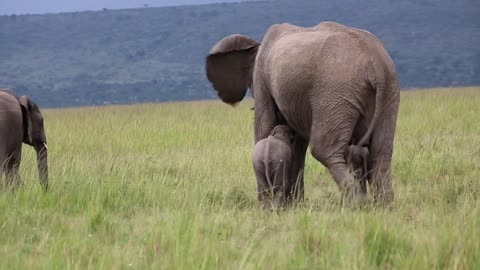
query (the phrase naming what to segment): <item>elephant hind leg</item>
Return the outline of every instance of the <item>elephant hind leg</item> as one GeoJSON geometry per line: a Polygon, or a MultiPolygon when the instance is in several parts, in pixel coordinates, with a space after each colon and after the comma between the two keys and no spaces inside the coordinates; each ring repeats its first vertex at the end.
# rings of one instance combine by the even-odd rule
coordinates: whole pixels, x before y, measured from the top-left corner
{"type": "Polygon", "coordinates": [[[398,111],[398,100],[385,111],[385,115],[381,118],[372,135],[371,143],[369,147],[370,154],[368,160],[368,167],[370,171],[370,186],[376,202],[383,205],[388,205],[393,201],[394,197],[391,176],[391,165],[393,150],[393,146],[397,115],[398,111]]]}
{"type": "Polygon", "coordinates": [[[270,209],[272,204],[272,192],[271,183],[269,183],[266,175],[266,171],[265,164],[262,162],[255,162],[254,160],[254,169],[256,177],[257,183],[257,195],[258,201],[260,205],[263,209],[270,209]]]}
{"type": "Polygon", "coordinates": [[[294,159],[293,166],[291,169],[291,175],[293,183],[288,187],[286,191],[287,197],[287,201],[294,201],[299,202],[303,201],[304,197],[304,173],[305,159],[306,153],[308,146],[308,141],[302,138],[298,135],[296,135],[294,141],[293,145],[294,153],[294,159]]]}
{"type": "Polygon", "coordinates": [[[363,202],[366,198],[366,193],[362,187],[360,182],[356,180],[354,176],[350,171],[343,157],[344,154],[343,151],[337,153],[331,156],[326,157],[321,154],[323,152],[322,148],[316,148],[312,147],[312,155],[323,164],[328,168],[337,185],[342,192],[345,200],[356,203],[359,202],[363,202]]]}
{"type": "Polygon", "coordinates": [[[352,135],[346,134],[349,132],[339,132],[343,129],[335,129],[327,131],[324,129],[317,132],[314,130],[312,131],[311,150],[313,156],[320,162],[329,169],[337,185],[347,200],[353,202],[363,202],[366,198],[366,192],[363,192],[359,181],[356,181],[347,166],[345,158],[345,148],[350,141],[352,135]]]}

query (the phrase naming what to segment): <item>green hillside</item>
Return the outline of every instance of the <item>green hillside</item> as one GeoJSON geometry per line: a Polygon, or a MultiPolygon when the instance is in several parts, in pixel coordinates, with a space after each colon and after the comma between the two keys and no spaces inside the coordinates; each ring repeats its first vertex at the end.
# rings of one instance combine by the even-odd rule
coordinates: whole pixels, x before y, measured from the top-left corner
{"type": "Polygon", "coordinates": [[[34,151],[29,147],[24,148],[21,175],[25,184],[15,192],[0,191],[0,269],[372,269],[480,269],[480,166],[480,128],[478,124],[480,88],[402,92],[392,169],[396,198],[392,210],[375,209],[369,205],[361,209],[345,208],[340,205],[340,194],[329,173],[308,154],[306,169],[306,203],[297,208],[275,213],[260,210],[256,203],[256,185],[251,162],[253,131],[251,100],[242,103],[235,109],[216,101],[43,110],[49,146],[51,188],[46,194],[41,191],[37,176],[34,151]]]}

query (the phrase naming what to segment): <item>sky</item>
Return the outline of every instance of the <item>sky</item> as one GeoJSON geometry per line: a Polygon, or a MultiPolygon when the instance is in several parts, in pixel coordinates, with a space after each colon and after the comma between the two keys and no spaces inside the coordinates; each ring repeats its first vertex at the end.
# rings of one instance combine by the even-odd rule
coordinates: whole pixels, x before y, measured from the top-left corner
{"type": "Polygon", "coordinates": [[[238,2],[242,0],[0,0],[0,15],[21,14],[36,14],[53,13],[79,11],[94,10],[100,10],[104,8],[111,9],[138,8],[147,5],[150,7],[154,7],[180,5],[203,4],[219,2],[238,2]]]}

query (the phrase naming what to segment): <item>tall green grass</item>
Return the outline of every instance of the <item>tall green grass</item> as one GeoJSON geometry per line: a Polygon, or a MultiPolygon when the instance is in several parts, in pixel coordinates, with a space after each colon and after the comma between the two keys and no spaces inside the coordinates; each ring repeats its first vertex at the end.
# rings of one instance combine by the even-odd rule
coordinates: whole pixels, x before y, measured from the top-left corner
{"type": "Polygon", "coordinates": [[[342,206],[337,188],[327,170],[308,155],[306,169],[306,202],[297,208],[274,213],[260,210],[256,201],[256,186],[251,161],[253,142],[253,114],[251,101],[242,102],[235,110],[217,101],[52,110],[44,110],[49,149],[51,190],[42,193],[38,180],[33,149],[25,146],[21,172],[24,185],[14,192],[0,191],[0,269],[344,269],[480,269],[480,88],[466,88],[402,92],[393,163],[393,174],[396,196],[392,210],[376,209],[370,206],[355,209],[342,206]]]}

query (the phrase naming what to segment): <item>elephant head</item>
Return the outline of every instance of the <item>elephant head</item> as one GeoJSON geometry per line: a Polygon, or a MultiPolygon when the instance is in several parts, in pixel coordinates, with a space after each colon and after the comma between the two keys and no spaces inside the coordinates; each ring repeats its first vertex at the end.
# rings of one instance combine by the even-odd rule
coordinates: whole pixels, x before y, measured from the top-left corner
{"type": "Polygon", "coordinates": [[[43,188],[46,189],[48,188],[48,151],[43,121],[43,117],[37,105],[26,96],[22,96],[18,99],[22,109],[24,134],[23,138],[23,142],[34,147],[37,155],[38,170],[40,178],[40,182],[43,188]]]}
{"type": "Polygon", "coordinates": [[[223,102],[233,105],[241,101],[244,97],[248,88],[250,88],[252,84],[255,60],[260,44],[259,42],[246,36],[236,34],[226,37],[218,42],[212,49],[206,59],[206,70],[208,80],[213,84],[213,88],[218,92],[218,95],[223,102]]]}
{"type": "Polygon", "coordinates": [[[274,136],[274,137],[279,139],[283,141],[291,147],[294,141],[294,135],[295,135],[292,129],[289,127],[285,125],[276,125],[272,130],[270,134],[270,136],[274,136]]]}

